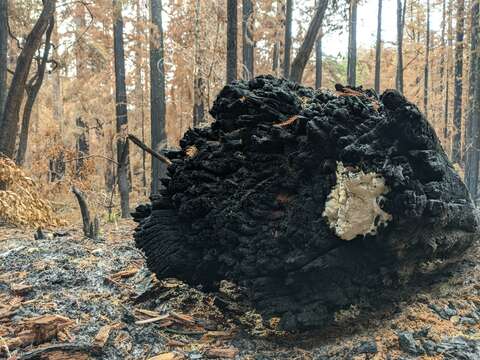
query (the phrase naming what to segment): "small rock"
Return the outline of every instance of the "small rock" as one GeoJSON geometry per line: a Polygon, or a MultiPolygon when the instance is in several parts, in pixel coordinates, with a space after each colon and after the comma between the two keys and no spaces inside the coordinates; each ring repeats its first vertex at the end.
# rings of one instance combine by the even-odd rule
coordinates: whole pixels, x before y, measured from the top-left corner
{"type": "Polygon", "coordinates": [[[425,327],[420,330],[416,332],[415,332],[413,336],[416,338],[422,338],[427,337],[430,330],[430,327],[425,327]]]}
{"type": "Polygon", "coordinates": [[[398,336],[399,341],[400,349],[405,352],[413,355],[417,355],[418,351],[416,343],[414,338],[412,334],[408,332],[401,332],[398,336]]]}
{"type": "Polygon", "coordinates": [[[422,343],[424,349],[427,355],[432,356],[433,356],[437,353],[436,350],[436,343],[430,340],[424,340],[422,343]]]}
{"type": "Polygon", "coordinates": [[[442,318],[446,320],[448,320],[453,316],[457,315],[457,311],[453,308],[449,306],[443,307],[443,308],[434,304],[431,304],[428,306],[442,318]]]}
{"type": "Polygon", "coordinates": [[[364,341],[358,346],[355,352],[360,354],[371,353],[369,354],[374,354],[378,352],[377,346],[375,341],[364,341]]]}
{"type": "Polygon", "coordinates": [[[466,317],[462,317],[461,316],[460,321],[461,324],[474,325],[478,323],[478,320],[474,319],[475,318],[466,317]]]}

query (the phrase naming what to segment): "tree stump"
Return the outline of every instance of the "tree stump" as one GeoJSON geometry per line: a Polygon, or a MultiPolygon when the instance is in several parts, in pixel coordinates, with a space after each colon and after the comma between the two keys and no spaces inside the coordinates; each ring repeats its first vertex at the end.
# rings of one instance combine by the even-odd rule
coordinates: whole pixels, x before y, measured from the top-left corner
{"type": "Polygon", "coordinates": [[[153,198],[151,204],[140,206],[133,215],[139,223],[135,236],[137,246],[145,251],[148,266],[159,278],[176,277],[193,285],[200,284],[207,289],[215,289],[221,280],[226,279],[245,289],[249,300],[264,317],[280,317],[283,329],[302,329],[318,327],[330,322],[336,312],[382,292],[388,286],[397,286],[427,262],[436,259],[454,258],[471,245],[477,233],[477,219],[474,206],[462,181],[450,163],[434,131],[418,108],[394,90],[387,90],[379,97],[374,91],[336,85],[336,91],[316,90],[269,76],[262,76],[248,81],[236,81],[224,88],[214,103],[211,113],[215,120],[210,127],[188,130],[180,142],[181,149],[165,154],[172,162],[160,196],[153,198]]]}

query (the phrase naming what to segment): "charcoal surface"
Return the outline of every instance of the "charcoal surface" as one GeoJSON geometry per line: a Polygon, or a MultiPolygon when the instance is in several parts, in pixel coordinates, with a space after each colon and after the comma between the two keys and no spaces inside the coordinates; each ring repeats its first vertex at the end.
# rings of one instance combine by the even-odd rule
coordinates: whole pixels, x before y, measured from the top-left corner
{"type": "MultiPolygon", "coordinates": [[[[337,85],[335,91],[316,90],[269,76],[262,76],[251,80],[233,82],[220,92],[211,110],[214,121],[211,126],[187,131],[180,142],[180,149],[166,153],[173,163],[168,169],[168,177],[162,180],[166,189],[148,205],[139,207],[133,215],[139,224],[135,234],[136,245],[146,253],[148,267],[160,278],[175,277],[208,290],[215,290],[221,280],[231,281],[243,289],[245,297],[265,319],[280,317],[280,326],[286,330],[316,328],[330,323],[338,312],[370,299],[380,300],[386,288],[396,288],[419,272],[432,260],[454,259],[470,246],[477,234],[477,217],[468,192],[449,161],[434,131],[418,108],[394,90],[387,90],[379,97],[374,91],[337,85]],[[326,204],[337,183],[339,165],[353,174],[373,174],[383,181],[388,191],[374,200],[389,219],[372,231],[346,240],[341,238],[325,215],[326,204]]],[[[351,215],[345,222],[355,221],[351,215]]]]}

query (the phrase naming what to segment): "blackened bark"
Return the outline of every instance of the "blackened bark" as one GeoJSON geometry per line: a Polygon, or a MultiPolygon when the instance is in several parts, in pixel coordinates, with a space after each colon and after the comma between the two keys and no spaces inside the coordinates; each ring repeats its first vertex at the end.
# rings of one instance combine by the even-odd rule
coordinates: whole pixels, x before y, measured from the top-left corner
{"type": "Polygon", "coordinates": [[[237,0],[227,0],[227,48],[226,71],[226,76],[227,84],[237,79],[237,13],[237,0]]]}
{"type": "Polygon", "coordinates": [[[274,44],[273,50],[272,61],[272,70],[275,74],[276,73],[279,67],[279,42],[276,40],[274,44]]]}
{"type": "MultiPolygon", "coordinates": [[[[277,21],[275,24],[274,43],[272,59],[272,70],[275,75],[279,77],[280,64],[281,42],[280,37],[281,32],[279,28],[283,29],[283,21],[281,24],[277,21]]],[[[283,0],[276,0],[276,20],[278,20],[282,17],[281,15],[283,12],[283,0]]]]}
{"type": "Polygon", "coordinates": [[[403,93],[404,89],[403,59],[403,37],[405,21],[405,17],[407,4],[407,0],[404,0],[402,8],[402,0],[397,0],[397,56],[396,79],[396,89],[401,93],[403,93]]]}
{"type": "Polygon", "coordinates": [[[76,125],[78,133],[76,140],[76,154],[77,158],[76,163],[76,175],[79,176],[83,175],[82,171],[85,162],[85,158],[89,156],[90,152],[89,135],[89,129],[87,123],[79,116],[76,120],[76,125]]]}
{"type": "Polygon", "coordinates": [[[468,122],[466,130],[466,151],[465,174],[465,181],[467,186],[474,201],[476,202],[478,194],[479,162],[480,158],[480,138],[479,134],[480,128],[480,78],[479,74],[480,68],[480,64],[478,51],[480,26],[479,25],[479,4],[478,0],[473,0],[471,11],[471,39],[470,58],[469,81],[469,101],[468,122]]]}
{"type": "Polygon", "coordinates": [[[83,231],[85,236],[92,239],[97,240],[99,236],[99,221],[96,215],[92,222],[92,219],[86,198],[84,194],[73,185],[72,190],[78,202],[80,207],[83,224],[83,231]]]}
{"type": "Polygon", "coordinates": [[[243,74],[243,79],[250,79],[254,77],[254,65],[255,57],[254,52],[255,48],[254,33],[254,12],[252,0],[243,0],[242,13],[242,40],[243,74]]]}
{"type": "Polygon", "coordinates": [[[315,87],[318,89],[322,87],[323,75],[323,64],[322,43],[322,39],[323,35],[322,32],[322,28],[320,28],[320,32],[317,37],[317,39],[315,43],[315,87]]]}
{"type": "Polygon", "coordinates": [[[122,218],[128,218],[130,215],[129,200],[129,166],[128,143],[126,136],[128,129],[127,100],[126,85],[126,79],[123,33],[122,3],[117,0],[113,0],[114,12],[114,43],[115,77],[116,122],[117,140],[117,179],[121,202],[121,214],[122,218]]]}
{"type": "MultiPolygon", "coordinates": [[[[143,0],[137,0],[136,7],[136,18],[137,30],[142,36],[137,39],[135,49],[135,85],[136,105],[137,125],[140,124],[141,129],[140,129],[142,141],[145,141],[145,100],[144,83],[146,83],[144,75],[144,68],[142,59],[143,41],[142,42],[144,33],[142,29],[142,26],[145,20],[141,10],[143,0]]],[[[144,150],[142,153],[142,177],[141,175],[142,192],[147,195],[146,165],[146,154],[144,150]]]]}
{"type": "Polygon", "coordinates": [[[290,77],[291,56],[292,48],[292,28],[293,6],[293,0],[286,0],[285,13],[285,29],[284,48],[283,71],[283,77],[287,79],[290,77]]]}
{"type": "Polygon", "coordinates": [[[454,128],[452,148],[452,162],[459,164],[462,158],[461,149],[462,123],[462,107],[463,85],[463,71],[464,27],[464,21],[465,13],[464,15],[465,1],[463,0],[458,0],[457,3],[456,36],[455,51],[455,63],[454,86],[454,101],[453,122],[454,128]]]}
{"type": "Polygon", "coordinates": [[[58,155],[54,158],[53,159],[49,159],[49,171],[48,176],[49,182],[54,182],[58,180],[60,180],[64,177],[66,168],[65,159],[65,155],[64,151],[60,151],[58,155]]]}
{"type": "Polygon", "coordinates": [[[8,20],[8,1],[0,1],[0,126],[1,128],[2,115],[5,104],[7,93],[7,71],[8,49],[8,28],[7,24],[8,20]]]}
{"type": "Polygon", "coordinates": [[[37,67],[36,74],[28,82],[26,86],[27,99],[25,104],[23,110],[18,149],[16,159],[16,164],[20,166],[24,164],[28,143],[30,123],[31,116],[35,102],[43,82],[51,47],[51,38],[55,23],[54,16],[51,16],[49,27],[46,32],[44,48],[42,58],[37,63],[37,67]]]}
{"type": "Polygon", "coordinates": [[[452,148],[451,143],[452,141],[451,136],[451,132],[449,128],[449,119],[450,115],[449,111],[450,97],[450,77],[452,73],[452,63],[451,54],[453,46],[453,20],[452,9],[454,0],[449,0],[448,5],[448,19],[447,42],[447,58],[445,88],[444,115],[444,138],[451,144],[447,144],[447,150],[450,156],[452,148]]]}
{"type": "Polygon", "coordinates": [[[194,82],[193,86],[194,90],[193,119],[193,126],[196,127],[200,125],[204,121],[205,115],[204,93],[205,89],[204,80],[201,71],[201,67],[204,56],[200,42],[200,34],[201,28],[200,24],[201,14],[201,0],[196,0],[195,5],[195,24],[194,35],[195,39],[194,50],[195,54],[194,75],[194,82]]]}
{"type": "Polygon", "coordinates": [[[290,80],[300,83],[302,82],[303,73],[309,59],[322,25],[326,9],[328,5],[328,0],[320,0],[316,7],[314,15],[311,21],[304,39],[292,63],[290,76],[290,80]]]}
{"type": "Polygon", "coordinates": [[[426,34],[425,53],[424,76],[424,93],[423,100],[424,110],[425,116],[428,116],[428,110],[429,90],[428,86],[429,76],[429,71],[430,49],[430,0],[427,0],[427,15],[426,34]]]}
{"type": "MultiPolygon", "coordinates": [[[[151,0],[150,4],[151,20],[153,27],[150,38],[150,69],[151,91],[151,147],[156,151],[160,151],[166,144],[166,111],[165,88],[164,44],[163,37],[162,14],[162,0],[151,0]]],[[[166,170],[164,166],[156,159],[152,157],[152,169],[151,190],[152,194],[157,194],[160,187],[160,179],[164,174],[166,170]]]]}
{"type": "Polygon", "coordinates": [[[356,84],[356,76],[357,54],[357,38],[356,34],[357,28],[357,0],[349,0],[349,33],[348,50],[347,73],[347,81],[348,85],[355,86],[356,84]]]}
{"type": "Polygon", "coordinates": [[[378,4],[377,27],[376,44],[375,67],[375,74],[374,87],[376,92],[379,93],[380,89],[381,65],[381,60],[382,40],[381,36],[382,32],[382,0],[378,0],[378,4]]]}
{"type": "MultiPolygon", "coordinates": [[[[448,0],[442,0],[442,12],[441,35],[441,54],[439,71],[440,79],[440,93],[442,97],[443,102],[445,97],[444,91],[445,92],[446,70],[446,43],[445,39],[446,33],[446,21],[447,17],[446,10],[447,12],[446,1],[448,0]]],[[[444,124],[443,125],[443,131],[442,131],[444,139],[444,146],[446,143],[446,138],[445,119],[443,118],[444,124]]],[[[446,115],[443,113],[443,117],[446,115]]],[[[442,106],[443,108],[443,103],[442,106]]]]}
{"type": "Polygon", "coordinates": [[[42,11],[37,21],[25,41],[24,46],[18,58],[16,67],[8,93],[5,105],[2,122],[0,128],[0,152],[6,156],[13,159],[15,150],[15,144],[19,125],[20,111],[24,96],[28,75],[34,55],[41,45],[43,36],[47,30],[51,18],[54,14],[56,5],[56,0],[45,0],[42,11]]]}
{"type": "MultiPolygon", "coordinates": [[[[449,258],[453,260],[473,243],[478,236],[478,220],[467,190],[445,154],[433,129],[417,107],[394,90],[388,90],[378,100],[373,92],[336,86],[337,92],[319,91],[269,76],[264,76],[225,87],[214,104],[211,113],[216,120],[211,127],[189,130],[180,142],[181,149],[166,154],[174,162],[169,168],[165,191],[148,206],[139,207],[133,217],[140,222],[135,235],[136,244],[147,254],[147,264],[159,279],[174,276],[195,285],[202,284],[205,289],[213,289],[220,280],[228,280],[247,290],[242,293],[265,318],[280,317],[280,327],[287,329],[320,327],[334,320],[335,312],[365,300],[378,300],[383,292],[397,289],[403,281],[415,281],[415,270],[425,262],[449,258]],[[380,203],[383,210],[392,216],[387,224],[366,235],[361,233],[347,241],[338,236],[337,226],[349,226],[349,220],[332,224],[325,215],[326,202],[333,189],[340,185],[336,174],[345,165],[351,176],[358,176],[360,169],[389,186],[380,203]],[[193,157],[188,149],[195,145],[198,151],[193,157]]],[[[364,212],[363,205],[355,211],[364,212]]],[[[341,199],[339,213],[343,211],[341,199]]]]}

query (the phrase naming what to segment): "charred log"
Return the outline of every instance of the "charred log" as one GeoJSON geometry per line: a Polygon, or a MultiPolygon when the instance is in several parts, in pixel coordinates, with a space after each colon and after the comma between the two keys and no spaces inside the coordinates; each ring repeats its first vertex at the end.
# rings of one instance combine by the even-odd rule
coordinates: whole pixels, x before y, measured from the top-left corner
{"type": "Polygon", "coordinates": [[[244,288],[252,304],[266,317],[279,316],[284,329],[298,329],[322,326],[332,320],[335,312],[379,293],[388,286],[398,286],[407,274],[414,274],[424,261],[456,257],[473,242],[477,229],[475,210],[467,190],[446,156],[435,133],[419,110],[396,91],[388,90],[380,97],[372,90],[337,86],[336,92],[307,88],[288,81],[265,76],[248,81],[237,81],[223,88],[210,111],[216,120],[211,127],[189,130],[180,142],[181,150],[166,153],[171,162],[161,196],[153,198],[151,205],[141,205],[133,215],[139,223],[135,236],[138,247],[145,251],[148,265],[159,277],[177,277],[191,284],[201,284],[207,289],[215,289],[221,280],[226,279],[244,288]]]}

